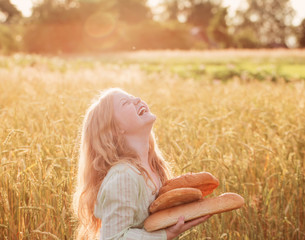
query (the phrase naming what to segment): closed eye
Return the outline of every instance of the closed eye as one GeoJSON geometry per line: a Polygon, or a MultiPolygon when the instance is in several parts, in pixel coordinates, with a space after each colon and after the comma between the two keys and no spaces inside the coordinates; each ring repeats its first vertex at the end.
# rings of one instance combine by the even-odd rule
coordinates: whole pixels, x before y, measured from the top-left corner
{"type": "Polygon", "coordinates": [[[124,106],[125,105],[130,103],[130,100],[125,100],[127,101],[124,101],[122,105],[124,106]]]}

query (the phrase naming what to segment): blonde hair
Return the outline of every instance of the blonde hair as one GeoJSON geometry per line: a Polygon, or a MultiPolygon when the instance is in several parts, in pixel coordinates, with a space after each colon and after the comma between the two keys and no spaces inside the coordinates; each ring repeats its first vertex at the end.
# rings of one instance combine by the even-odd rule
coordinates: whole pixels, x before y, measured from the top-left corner
{"type": "MultiPolygon", "coordinates": [[[[79,220],[79,226],[77,230],[76,239],[86,239],[95,237],[102,223],[100,219],[94,216],[94,207],[100,186],[109,169],[115,165],[123,162],[128,163],[136,167],[146,179],[151,178],[145,169],[141,166],[138,155],[126,145],[124,138],[120,133],[114,118],[113,107],[113,95],[118,92],[123,92],[118,88],[110,88],[100,94],[99,99],[92,104],[88,109],[85,115],[82,126],[78,170],[77,186],[73,198],[73,203],[74,211],[77,215],[79,220]]],[[[170,174],[168,166],[164,160],[157,146],[153,131],[151,131],[149,142],[149,152],[148,157],[149,164],[152,170],[158,173],[162,184],[167,180],[170,174]]]]}

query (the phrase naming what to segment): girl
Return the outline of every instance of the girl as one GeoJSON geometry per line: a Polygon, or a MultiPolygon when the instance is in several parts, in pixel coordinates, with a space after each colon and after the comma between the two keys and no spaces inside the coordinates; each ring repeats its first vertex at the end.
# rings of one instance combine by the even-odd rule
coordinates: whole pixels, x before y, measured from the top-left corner
{"type": "Polygon", "coordinates": [[[169,177],[170,172],[157,147],[152,129],[156,116],[151,113],[146,103],[139,98],[133,96],[116,87],[102,92],[98,100],[91,105],[86,113],[83,124],[81,139],[77,189],[74,195],[74,207],[80,221],[80,225],[77,234],[77,239],[93,239],[100,229],[100,239],[106,240],[110,239],[147,240],[172,239],[191,227],[207,220],[210,216],[203,217],[185,223],[183,215],[179,218],[177,224],[166,229],[153,232],[144,231],[143,222],[149,216],[148,207],[156,197],[159,189],[169,177]]]}

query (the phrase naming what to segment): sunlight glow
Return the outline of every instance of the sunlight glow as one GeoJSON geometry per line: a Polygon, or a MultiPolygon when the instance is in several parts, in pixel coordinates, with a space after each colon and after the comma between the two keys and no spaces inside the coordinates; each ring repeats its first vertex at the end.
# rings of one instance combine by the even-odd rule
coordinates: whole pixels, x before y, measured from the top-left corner
{"type": "MultiPolygon", "coordinates": [[[[32,11],[31,9],[33,5],[33,2],[37,2],[39,0],[10,0],[22,13],[25,17],[29,17],[31,15],[32,11]]],[[[296,16],[294,20],[294,25],[298,25],[305,17],[305,1],[303,0],[290,0],[293,8],[296,10],[296,16]]],[[[241,7],[242,9],[244,6],[245,0],[222,0],[222,2],[223,6],[228,7],[228,12],[230,17],[234,17],[235,13],[236,10],[241,7]]],[[[163,0],[147,0],[147,2],[148,6],[152,7],[156,7],[159,3],[163,2],[163,0]]]]}
{"type": "Polygon", "coordinates": [[[17,8],[17,9],[21,11],[24,17],[28,17],[31,16],[32,12],[33,2],[32,0],[10,0],[12,4],[14,4],[17,8]]]}

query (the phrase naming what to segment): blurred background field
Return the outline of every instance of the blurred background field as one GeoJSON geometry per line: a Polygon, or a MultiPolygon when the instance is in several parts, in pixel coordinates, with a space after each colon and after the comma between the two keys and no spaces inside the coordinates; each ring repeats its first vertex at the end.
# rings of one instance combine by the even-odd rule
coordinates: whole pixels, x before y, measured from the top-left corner
{"type": "Polygon", "coordinates": [[[42,0],[0,0],[0,52],[6,54],[20,52],[52,54],[70,53],[97,53],[113,51],[121,51],[174,49],[194,50],[236,48],[305,48],[305,4],[303,0],[184,0],[42,0]]]}
{"type": "Polygon", "coordinates": [[[154,129],[160,147],[167,161],[171,163],[175,176],[188,172],[209,171],[221,181],[213,196],[226,192],[236,192],[245,198],[246,204],[242,209],[214,216],[203,225],[192,229],[181,235],[179,239],[305,239],[305,188],[305,51],[297,50],[225,50],[203,51],[145,51],[79,55],[44,56],[19,53],[0,57],[0,203],[0,239],[72,239],[77,221],[70,208],[76,172],[80,126],[86,109],[101,90],[110,87],[119,87],[145,100],[157,117],[154,129]]]}

